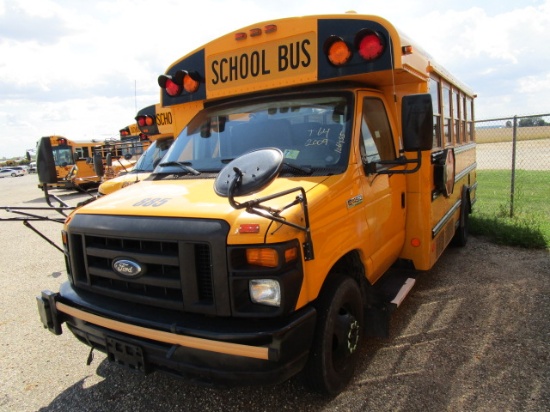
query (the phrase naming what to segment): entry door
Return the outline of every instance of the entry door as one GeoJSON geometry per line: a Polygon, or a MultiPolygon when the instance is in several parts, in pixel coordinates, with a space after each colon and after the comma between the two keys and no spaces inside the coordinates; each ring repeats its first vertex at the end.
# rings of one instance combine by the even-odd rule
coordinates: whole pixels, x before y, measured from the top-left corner
{"type": "Polygon", "coordinates": [[[398,152],[394,138],[397,132],[392,126],[388,118],[387,111],[383,100],[379,97],[360,92],[358,100],[361,104],[360,147],[361,159],[364,164],[362,182],[366,218],[369,229],[369,248],[371,261],[374,269],[368,276],[373,281],[382,275],[399,256],[405,239],[405,174],[382,174],[378,172],[390,170],[392,165],[376,163],[378,162],[395,160],[398,156],[398,152]]]}

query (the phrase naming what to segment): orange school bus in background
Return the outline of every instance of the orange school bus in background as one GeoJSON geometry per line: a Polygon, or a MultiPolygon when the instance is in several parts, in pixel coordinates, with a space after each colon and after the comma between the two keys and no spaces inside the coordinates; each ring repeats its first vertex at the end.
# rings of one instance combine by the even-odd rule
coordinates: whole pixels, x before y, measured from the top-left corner
{"type": "Polygon", "coordinates": [[[85,159],[81,159],[77,164],[77,174],[73,177],[74,184],[83,187],[97,187],[104,182],[131,171],[141,156],[149,146],[151,142],[148,137],[140,132],[136,125],[132,124],[120,130],[120,140],[112,139],[105,140],[102,145],[96,145],[93,149],[91,158],[85,159]]]}
{"type": "Polygon", "coordinates": [[[174,141],[173,120],[171,113],[170,108],[162,108],[160,104],[156,104],[147,107],[140,110],[136,117],[136,126],[143,137],[144,135],[152,142],[145,152],[141,156],[132,169],[127,173],[103,182],[98,188],[98,194],[101,196],[111,193],[147,178],[158,164],[174,141]]]}
{"type": "MultiPolygon", "coordinates": [[[[76,164],[80,159],[84,160],[90,158],[94,147],[98,145],[99,140],[81,141],[74,141],[61,136],[49,136],[41,138],[50,141],[49,155],[54,160],[57,178],[55,182],[49,183],[47,187],[62,189],[74,189],[74,184],[73,179],[76,172],[76,164]]],[[[42,188],[43,185],[41,181],[38,188],[42,188]]]]}
{"type": "Polygon", "coordinates": [[[59,335],[64,325],[82,342],[106,353],[110,360],[145,372],[160,370],[205,381],[239,384],[277,383],[302,371],[314,390],[332,394],[342,391],[351,379],[366,336],[387,335],[389,312],[398,307],[414,284],[417,272],[431,269],[450,242],[466,243],[469,215],[475,202],[476,171],[473,94],[382,17],[347,14],[289,18],[255,24],[215,39],[173,63],[159,79],[161,103],[184,128],[150,178],[77,209],[67,220],[63,232],[68,278],[58,292],[43,291],[37,302],[44,327],[59,335]],[[179,119],[196,112],[188,122],[179,119]]]}

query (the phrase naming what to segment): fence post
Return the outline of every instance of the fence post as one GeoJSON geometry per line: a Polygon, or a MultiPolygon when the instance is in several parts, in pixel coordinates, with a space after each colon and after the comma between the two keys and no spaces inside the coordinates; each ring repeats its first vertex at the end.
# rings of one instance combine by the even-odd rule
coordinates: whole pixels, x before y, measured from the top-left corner
{"type": "Polygon", "coordinates": [[[513,218],[514,214],[514,205],[515,183],[516,157],[517,128],[518,126],[517,119],[517,115],[515,115],[513,119],[513,130],[512,149],[511,182],[510,205],[510,218],[513,218]]]}

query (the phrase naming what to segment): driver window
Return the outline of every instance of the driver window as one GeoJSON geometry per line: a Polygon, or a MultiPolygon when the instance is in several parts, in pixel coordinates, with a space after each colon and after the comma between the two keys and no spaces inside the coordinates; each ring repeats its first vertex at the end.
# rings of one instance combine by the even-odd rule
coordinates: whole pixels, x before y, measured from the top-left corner
{"type": "Polygon", "coordinates": [[[361,127],[362,146],[361,150],[363,163],[382,161],[395,160],[396,156],[393,138],[383,101],[372,97],[363,99],[363,109],[361,127]]]}

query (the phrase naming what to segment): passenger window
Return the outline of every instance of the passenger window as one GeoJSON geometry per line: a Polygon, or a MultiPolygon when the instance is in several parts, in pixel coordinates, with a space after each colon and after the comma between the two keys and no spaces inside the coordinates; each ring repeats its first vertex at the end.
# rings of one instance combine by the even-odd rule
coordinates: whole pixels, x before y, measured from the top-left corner
{"type": "Polygon", "coordinates": [[[393,137],[383,102],[375,98],[365,98],[363,102],[363,110],[361,126],[362,146],[361,151],[363,163],[381,161],[390,161],[396,159],[395,146],[394,147],[393,137]]]}

